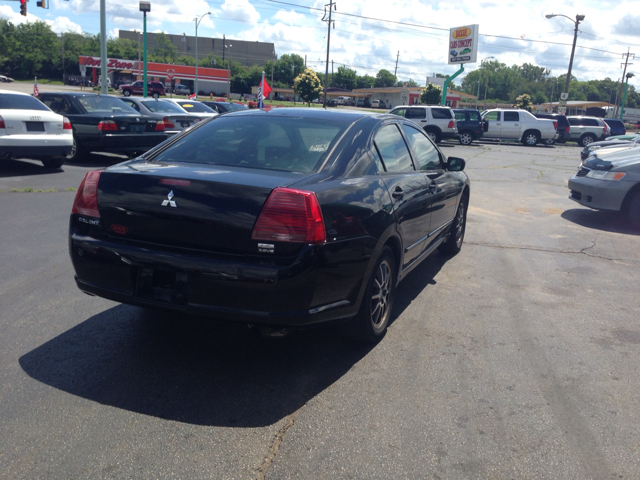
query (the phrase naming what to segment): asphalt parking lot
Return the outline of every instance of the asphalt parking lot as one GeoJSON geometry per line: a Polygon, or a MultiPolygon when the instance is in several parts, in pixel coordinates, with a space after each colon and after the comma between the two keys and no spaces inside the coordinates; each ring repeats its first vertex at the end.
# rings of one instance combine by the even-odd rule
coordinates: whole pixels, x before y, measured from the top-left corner
{"type": "Polygon", "coordinates": [[[45,170],[37,161],[1,161],[0,166],[1,247],[0,314],[0,478],[218,478],[223,479],[368,478],[640,478],[640,420],[639,324],[640,232],[630,229],[623,216],[591,211],[568,199],[567,181],[580,164],[578,146],[526,147],[515,144],[484,143],[465,147],[451,143],[441,147],[447,155],[465,157],[472,188],[465,245],[453,259],[436,253],[400,283],[389,332],[379,344],[366,348],[343,340],[334,327],[305,330],[281,340],[263,339],[244,326],[155,314],[82,294],[75,285],[67,250],[67,222],[76,189],[86,171],[116,163],[116,157],[94,155],[87,164],[65,165],[60,171],[45,170]]]}

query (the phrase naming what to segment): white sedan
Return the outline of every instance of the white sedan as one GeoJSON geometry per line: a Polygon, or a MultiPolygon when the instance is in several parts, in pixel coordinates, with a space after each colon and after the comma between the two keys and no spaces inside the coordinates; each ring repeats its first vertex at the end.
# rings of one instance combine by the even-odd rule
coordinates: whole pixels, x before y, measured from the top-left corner
{"type": "Polygon", "coordinates": [[[170,102],[178,105],[182,108],[188,113],[197,115],[201,117],[217,116],[219,114],[209,107],[199,101],[195,100],[175,99],[170,98],[166,98],[162,100],[170,102]]]}
{"type": "Polygon", "coordinates": [[[71,152],[73,145],[72,125],[67,118],[54,113],[40,101],[28,94],[0,89],[0,158],[13,157],[39,159],[46,168],[59,168],[64,162],[64,157],[71,152]]]}

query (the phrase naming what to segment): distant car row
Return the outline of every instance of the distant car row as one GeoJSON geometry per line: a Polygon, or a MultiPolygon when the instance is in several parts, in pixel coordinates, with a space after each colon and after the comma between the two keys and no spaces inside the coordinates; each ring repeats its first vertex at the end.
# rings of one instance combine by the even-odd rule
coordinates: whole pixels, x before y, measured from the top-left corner
{"type": "Polygon", "coordinates": [[[123,98],[86,92],[42,92],[37,99],[27,94],[12,91],[0,90],[0,157],[23,157],[41,160],[45,167],[59,168],[65,160],[80,161],[91,151],[118,153],[133,156],[142,154],[165,140],[170,136],[177,134],[201,121],[230,111],[248,108],[242,105],[211,101],[213,109],[202,102],[180,99],[123,98]]]}

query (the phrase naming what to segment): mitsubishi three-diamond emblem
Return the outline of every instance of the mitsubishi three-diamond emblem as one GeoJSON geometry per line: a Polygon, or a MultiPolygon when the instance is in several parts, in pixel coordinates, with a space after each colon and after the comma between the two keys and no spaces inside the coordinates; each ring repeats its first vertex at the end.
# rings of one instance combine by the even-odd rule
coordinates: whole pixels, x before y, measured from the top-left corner
{"type": "Polygon", "coordinates": [[[174,197],[173,191],[170,191],[168,195],[168,199],[164,200],[161,205],[162,206],[166,206],[177,207],[176,202],[171,199],[174,197]]]}

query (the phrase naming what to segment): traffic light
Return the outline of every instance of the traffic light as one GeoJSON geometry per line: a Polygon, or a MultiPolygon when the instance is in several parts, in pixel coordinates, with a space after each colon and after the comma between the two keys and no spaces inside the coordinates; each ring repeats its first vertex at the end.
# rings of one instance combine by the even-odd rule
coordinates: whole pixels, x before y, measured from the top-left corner
{"type": "Polygon", "coordinates": [[[37,7],[43,8],[47,8],[46,5],[46,0],[37,0],[37,7]]]}
{"type": "Polygon", "coordinates": [[[20,14],[24,16],[27,16],[27,0],[20,0],[20,14]]]}

